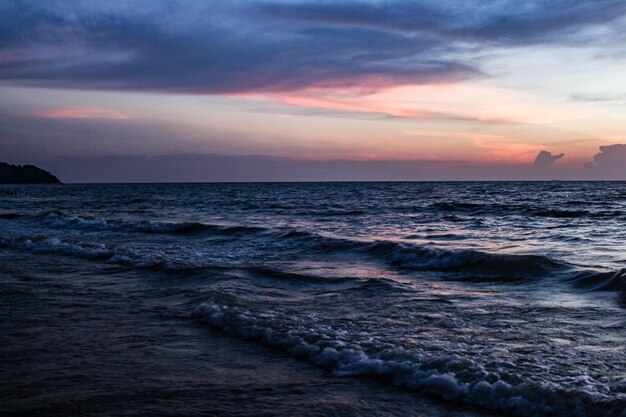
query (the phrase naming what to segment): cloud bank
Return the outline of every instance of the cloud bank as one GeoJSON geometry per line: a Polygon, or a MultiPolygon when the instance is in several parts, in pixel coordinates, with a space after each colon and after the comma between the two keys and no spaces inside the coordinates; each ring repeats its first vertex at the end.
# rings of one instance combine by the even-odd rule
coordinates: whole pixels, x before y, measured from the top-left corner
{"type": "Polygon", "coordinates": [[[626,170],[626,144],[613,144],[615,145],[600,146],[600,152],[594,156],[592,161],[587,164],[586,166],[594,177],[615,178],[621,178],[625,176],[626,170]]]}

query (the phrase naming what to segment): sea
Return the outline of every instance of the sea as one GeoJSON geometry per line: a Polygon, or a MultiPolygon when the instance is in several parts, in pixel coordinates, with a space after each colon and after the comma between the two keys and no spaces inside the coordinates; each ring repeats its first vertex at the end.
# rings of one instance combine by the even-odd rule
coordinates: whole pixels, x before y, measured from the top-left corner
{"type": "Polygon", "coordinates": [[[386,416],[461,417],[507,416],[626,417],[626,182],[548,182],[447,182],[8,185],[0,186],[0,412],[1,416],[386,416]]]}

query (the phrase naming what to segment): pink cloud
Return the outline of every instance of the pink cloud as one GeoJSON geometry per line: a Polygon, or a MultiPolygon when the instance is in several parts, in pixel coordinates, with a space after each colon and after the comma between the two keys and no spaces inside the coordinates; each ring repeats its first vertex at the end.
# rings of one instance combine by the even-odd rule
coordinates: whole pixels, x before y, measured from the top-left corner
{"type": "Polygon", "coordinates": [[[126,114],[109,109],[103,108],[89,108],[73,107],[71,108],[63,108],[43,111],[26,113],[27,116],[42,118],[63,119],[100,119],[123,120],[131,118],[126,114]]]}
{"type": "Polygon", "coordinates": [[[411,119],[425,121],[450,120],[472,122],[483,124],[501,124],[520,123],[519,118],[510,115],[520,113],[517,108],[510,109],[512,112],[504,111],[496,104],[487,108],[475,108],[467,103],[474,103],[487,95],[499,102],[508,99],[503,92],[483,87],[470,87],[453,84],[439,83],[416,86],[406,85],[386,87],[379,85],[355,85],[350,88],[338,89],[312,87],[287,93],[249,94],[241,95],[246,98],[258,101],[275,102],[295,107],[343,112],[383,115],[392,118],[411,119]]]}

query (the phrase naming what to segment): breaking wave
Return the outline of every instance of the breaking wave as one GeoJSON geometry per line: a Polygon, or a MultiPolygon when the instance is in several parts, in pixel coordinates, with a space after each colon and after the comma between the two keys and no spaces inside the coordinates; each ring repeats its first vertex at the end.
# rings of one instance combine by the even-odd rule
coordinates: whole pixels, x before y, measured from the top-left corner
{"type": "Polygon", "coordinates": [[[617,271],[603,272],[589,272],[585,271],[573,274],[572,276],[567,278],[566,280],[576,287],[588,291],[611,291],[624,290],[626,287],[626,268],[617,271]]]}
{"type": "Polygon", "coordinates": [[[621,306],[626,306],[626,268],[616,271],[598,272],[581,271],[573,274],[565,279],[564,281],[575,287],[584,291],[594,292],[599,291],[610,291],[619,293],[618,302],[621,306]]]}
{"type": "Polygon", "coordinates": [[[503,275],[513,277],[536,275],[543,275],[556,270],[565,268],[565,265],[545,256],[535,255],[498,254],[472,250],[459,250],[435,248],[395,242],[382,241],[364,246],[364,251],[383,257],[393,265],[403,268],[419,270],[463,271],[477,273],[488,276],[496,276],[503,275]]]}
{"type": "Polygon", "coordinates": [[[90,259],[110,259],[115,253],[106,247],[106,245],[97,243],[72,243],[53,238],[40,237],[36,238],[0,239],[0,246],[22,251],[45,254],[55,254],[60,255],[73,256],[90,259]]]}
{"type": "MultiPolygon", "coordinates": [[[[577,269],[572,265],[541,255],[493,253],[464,249],[446,249],[394,241],[380,241],[370,242],[323,236],[304,231],[293,230],[286,232],[279,230],[262,229],[258,243],[266,248],[276,245],[277,252],[287,245],[293,250],[305,254],[314,251],[322,255],[331,255],[354,260],[363,259],[370,262],[382,262],[386,265],[406,272],[429,271],[436,273],[438,278],[466,281],[501,281],[510,282],[550,278],[555,282],[562,282],[587,291],[619,291],[626,298],[626,269],[609,272],[596,272],[577,269]]],[[[60,255],[103,260],[131,267],[159,269],[167,271],[185,271],[236,266],[242,266],[238,259],[228,261],[213,253],[209,244],[202,251],[192,248],[175,247],[167,251],[160,251],[154,248],[130,247],[72,240],[43,236],[24,236],[15,238],[0,238],[0,246],[26,252],[60,255]]],[[[197,233],[197,227],[212,228],[213,232],[223,234],[246,233],[258,234],[259,230],[248,226],[213,226],[182,223],[163,224],[155,223],[113,223],[70,218],[64,217],[62,224],[88,228],[101,227],[128,230],[139,230],[149,233],[197,233]]],[[[273,270],[272,274],[277,276],[282,274],[273,270]]],[[[285,277],[289,278],[291,273],[285,272],[285,277]]],[[[260,268],[258,272],[262,275],[264,270],[260,268]]]]}
{"type": "Polygon", "coordinates": [[[141,221],[130,221],[100,218],[89,216],[81,216],[69,215],[59,211],[53,211],[38,216],[44,225],[55,228],[91,231],[114,231],[173,234],[184,235],[198,234],[204,232],[223,234],[253,233],[265,230],[264,228],[253,226],[234,226],[207,224],[196,222],[183,222],[179,223],[171,222],[159,222],[143,220],[141,221]]]}
{"type": "MultiPolygon", "coordinates": [[[[490,253],[472,250],[434,248],[399,242],[387,241],[366,242],[320,236],[306,232],[291,231],[287,233],[275,232],[273,236],[279,244],[281,239],[288,240],[296,240],[302,242],[301,250],[305,252],[312,247],[324,253],[351,254],[382,260],[395,267],[410,270],[464,272],[486,277],[503,276],[512,278],[533,275],[543,275],[566,268],[564,264],[541,255],[519,255],[490,253]]],[[[120,248],[124,253],[120,254],[100,243],[76,243],[63,241],[57,238],[37,237],[23,237],[21,238],[0,240],[1,245],[15,249],[34,252],[70,255],[93,258],[125,256],[127,251],[120,248]]],[[[195,230],[191,225],[179,224],[168,226],[154,224],[142,225],[133,224],[132,228],[145,227],[149,230],[167,231],[171,233],[182,230],[195,230]]],[[[230,233],[241,230],[250,230],[244,226],[220,228],[220,232],[230,233]]],[[[153,251],[147,251],[138,256],[149,256],[154,259],[153,251]]],[[[188,259],[190,269],[197,265],[193,264],[194,259],[188,259]]],[[[105,227],[112,227],[107,222],[105,227]]],[[[94,226],[88,222],[90,228],[94,226]]]]}
{"type": "Polygon", "coordinates": [[[281,236],[284,239],[301,240],[304,246],[311,247],[326,253],[349,252],[383,260],[392,266],[401,269],[421,271],[434,271],[465,272],[474,274],[474,277],[482,276],[486,278],[500,277],[509,278],[520,278],[546,275],[554,272],[568,269],[569,265],[546,256],[540,255],[533,255],[494,253],[464,249],[449,249],[419,245],[396,241],[361,241],[323,236],[302,231],[292,231],[281,236]]]}
{"type": "Polygon", "coordinates": [[[47,254],[68,256],[96,260],[102,260],[130,267],[157,269],[168,271],[180,271],[194,268],[189,262],[190,260],[171,259],[163,254],[151,252],[140,253],[127,249],[110,247],[104,244],[89,242],[69,242],[57,238],[39,237],[31,238],[0,239],[0,247],[39,254],[47,254]]]}
{"type": "Polygon", "coordinates": [[[409,351],[399,346],[379,345],[366,337],[364,341],[342,329],[338,329],[313,321],[291,316],[287,317],[273,311],[256,313],[240,308],[208,303],[197,307],[192,315],[214,328],[236,337],[253,340],[269,346],[281,349],[292,355],[329,370],[336,376],[361,376],[378,378],[422,393],[434,395],[444,399],[469,403],[520,416],[619,416],[626,405],[626,394],[622,393],[619,386],[609,386],[584,376],[584,385],[568,388],[547,382],[527,381],[515,383],[505,381],[505,375],[516,367],[514,363],[504,362],[488,366],[454,353],[440,355],[409,351]]]}

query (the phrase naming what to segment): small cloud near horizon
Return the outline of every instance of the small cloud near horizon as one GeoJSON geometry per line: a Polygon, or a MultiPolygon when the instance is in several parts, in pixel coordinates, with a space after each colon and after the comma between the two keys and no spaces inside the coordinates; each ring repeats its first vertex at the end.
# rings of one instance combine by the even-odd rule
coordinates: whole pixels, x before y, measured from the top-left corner
{"type": "Polygon", "coordinates": [[[564,153],[556,154],[557,155],[545,150],[541,150],[533,162],[533,167],[539,169],[546,169],[551,167],[557,160],[562,159],[565,155],[564,153]]]}

